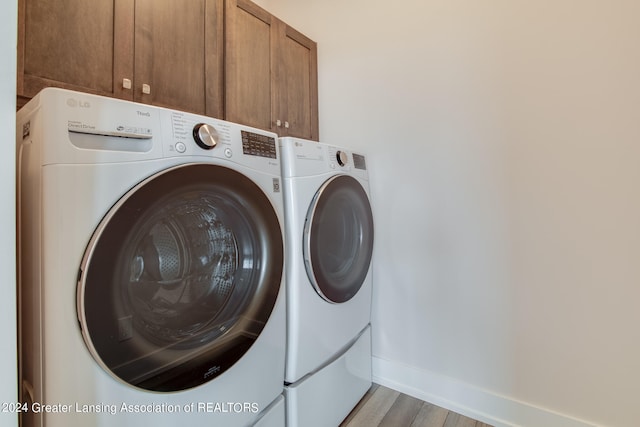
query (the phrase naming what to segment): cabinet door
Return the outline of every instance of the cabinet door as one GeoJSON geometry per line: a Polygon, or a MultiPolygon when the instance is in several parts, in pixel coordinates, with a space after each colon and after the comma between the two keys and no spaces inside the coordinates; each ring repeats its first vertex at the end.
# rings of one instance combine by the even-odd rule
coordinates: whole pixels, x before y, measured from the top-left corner
{"type": "Polygon", "coordinates": [[[18,95],[29,98],[35,96],[43,87],[54,86],[111,96],[126,98],[131,96],[114,77],[117,73],[130,74],[133,70],[132,62],[133,50],[131,39],[125,35],[130,32],[133,24],[133,0],[19,0],[18,74],[18,95]]]}
{"type": "Polygon", "coordinates": [[[283,117],[284,131],[286,135],[309,139],[318,140],[318,125],[317,58],[317,44],[288,25],[282,23],[280,37],[277,73],[279,74],[276,79],[279,84],[277,91],[277,110],[283,117]]]}
{"type": "Polygon", "coordinates": [[[134,97],[136,101],[214,116],[222,118],[223,17],[222,0],[136,0],[135,9],[135,54],[134,97]]]}
{"type": "Polygon", "coordinates": [[[248,0],[225,0],[225,116],[227,120],[277,132],[281,136],[289,135],[318,140],[317,44],[248,0]]]}
{"type": "Polygon", "coordinates": [[[273,38],[275,34],[272,29],[274,19],[270,14],[253,3],[246,0],[225,0],[225,118],[230,121],[244,124],[267,130],[273,130],[274,124],[272,87],[274,83],[272,72],[273,38]]]}

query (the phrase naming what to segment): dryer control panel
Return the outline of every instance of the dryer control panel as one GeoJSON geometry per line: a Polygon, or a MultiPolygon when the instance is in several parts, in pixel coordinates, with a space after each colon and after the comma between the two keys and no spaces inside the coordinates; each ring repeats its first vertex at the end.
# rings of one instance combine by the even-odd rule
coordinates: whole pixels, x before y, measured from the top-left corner
{"type": "Polygon", "coordinates": [[[353,167],[353,163],[351,159],[351,153],[343,149],[338,148],[333,146],[326,146],[329,153],[329,165],[331,169],[339,169],[340,171],[349,172],[353,167]]]}
{"type": "Polygon", "coordinates": [[[279,141],[283,162],[282,177],[293,177],[312,176],[329,173],[331,174],[340,173],[348,174],[368,180],[368,172],[364,154],[355,153],[345,148],[292,137],[282,137],[279,141]]]}

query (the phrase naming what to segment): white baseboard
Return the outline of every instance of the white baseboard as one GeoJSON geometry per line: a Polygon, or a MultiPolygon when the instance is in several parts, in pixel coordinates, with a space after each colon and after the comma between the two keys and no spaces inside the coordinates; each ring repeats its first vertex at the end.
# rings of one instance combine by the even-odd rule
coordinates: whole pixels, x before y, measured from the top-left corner
{"type": "Polygon", "coordinates": [[[445,376],[406,365],[374,357],[372,367],[374,382],[436,405],[497,427],[594,427],[594,424],[513,399],[445,376]]]}

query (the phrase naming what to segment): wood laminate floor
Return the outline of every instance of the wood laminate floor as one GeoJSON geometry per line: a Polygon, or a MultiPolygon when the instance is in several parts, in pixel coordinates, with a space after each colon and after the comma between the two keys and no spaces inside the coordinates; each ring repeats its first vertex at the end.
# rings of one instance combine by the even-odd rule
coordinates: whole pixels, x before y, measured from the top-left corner
{"type": "Polygon", "coordinates": [[[487,424],[464,416],[429,403],[420,400],[380,385],[374,384],[368,392],[340,426],[341,427],[492,427],[487,424]]]}

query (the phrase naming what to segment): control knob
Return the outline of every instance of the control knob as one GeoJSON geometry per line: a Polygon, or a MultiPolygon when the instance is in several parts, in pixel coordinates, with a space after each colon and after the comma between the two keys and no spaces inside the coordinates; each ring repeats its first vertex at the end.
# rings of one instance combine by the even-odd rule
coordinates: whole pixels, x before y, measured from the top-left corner
{"type": "Polygon", "coordinates": [[[337,150],[336,157],[337,161],[340,166],[345,166],[348,162],[348,154],[343,151],[339,150],[338,152],[337,150]]]}
{"type": "Polygon", "coordinates": [[[193,137],[198,146],[204,149],[213,149],[217,144],[219,139],[219,135],[216,129],[211,125],[204,123],[200,123],[195,125],[193,129],[193,137]]]}

